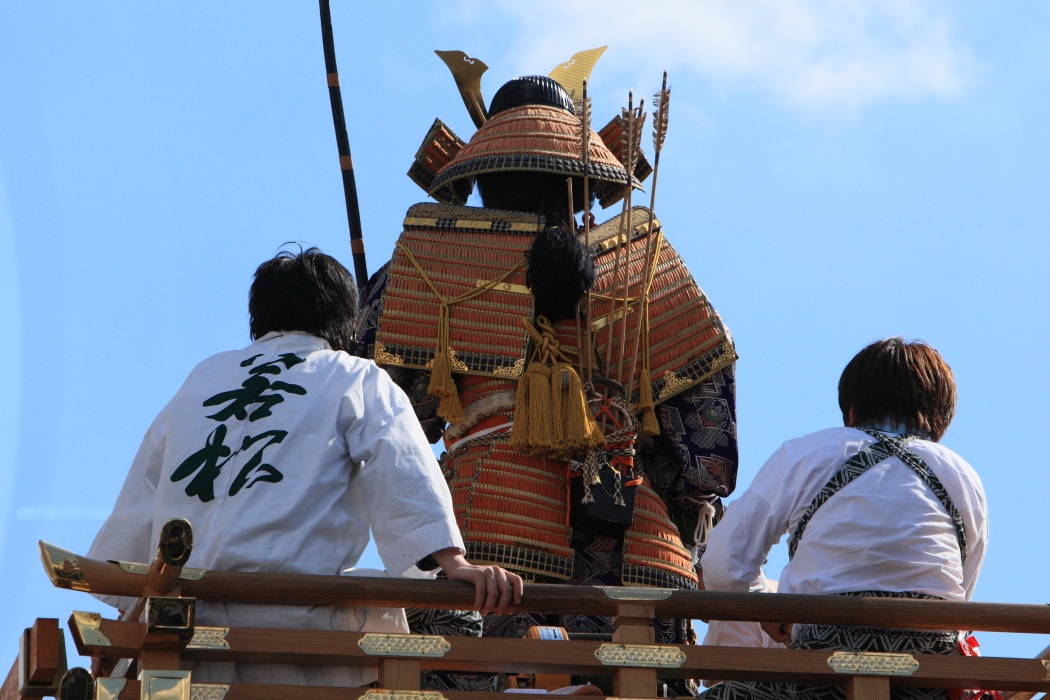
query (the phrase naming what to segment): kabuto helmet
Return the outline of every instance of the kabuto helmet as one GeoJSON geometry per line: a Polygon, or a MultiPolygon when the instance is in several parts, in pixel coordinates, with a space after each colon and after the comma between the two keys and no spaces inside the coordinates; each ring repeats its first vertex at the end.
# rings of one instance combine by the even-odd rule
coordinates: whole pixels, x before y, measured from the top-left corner
{"type": "Polygon", "coordinates": [[[620,117],[616,118],[599,133],[590,132],[586,164],[583,154],[583,128],[573,97],[582,98],[582,84],[604,47],[578,54],[547,76],[528,76],[516,78],[503,85],[494,96],[488,110],[484,109],[480,91],[480,77],[486,68],[479,60],[467,58],[462,52],[437,52],[450,67],[469,111],[479,128],[467,144],[458,138],[440,120],[436,120],[419,150],[409,176],[431,195],[443,203],[464,204],[478,176],[495,173],[532,172],[571,176],[588,175],[591,186],[603,208],[621,199],[629,182],[636,186],[652,171],[643,157],[637,159],[634,178],[629,178],[622,162],[608,144],[620,150],[620,117]]]}

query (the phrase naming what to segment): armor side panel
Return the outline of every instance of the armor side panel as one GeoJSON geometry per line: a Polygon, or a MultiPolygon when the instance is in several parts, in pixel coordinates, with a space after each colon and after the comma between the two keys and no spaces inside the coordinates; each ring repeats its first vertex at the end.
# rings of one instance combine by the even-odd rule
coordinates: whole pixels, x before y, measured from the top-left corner
{"type": "Polygon", "coordinates": [[[429,369],[442,336],[445,332],[452,359],[452,371],[458,373],[514,377],[522,372],[528,336],[519,319],[532,317],[532,298],[524,285],[525,255],[542,221],[524,214],[432,204],[420,204],[410,208],[392,260],[377,331],[374,358],[378,364],[418,369],[429,369]]]}

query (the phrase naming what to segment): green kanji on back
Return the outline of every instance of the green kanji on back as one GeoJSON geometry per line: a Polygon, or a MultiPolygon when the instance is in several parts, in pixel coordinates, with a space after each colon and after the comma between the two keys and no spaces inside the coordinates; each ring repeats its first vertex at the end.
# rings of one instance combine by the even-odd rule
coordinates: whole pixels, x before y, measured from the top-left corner
{"type": "MultiPolygon", "coordinates": [[[[271,381],[266,375],[276,375],[306,360],[291,353],[284,353],[275,359],[253,367],[239,389],[220,392],[204,401],[201,406],[208,407],[227,404],[224,408],[207,417],[220,423],[206,438],[204,447],[190,455],[173,471],[170,480],[174,483],[193,476],[185,490],[187,495],[208,502],[215,498],[214,484],[226,464],[237,455],[254,447],[257,449],[243,466],[231,483],[228,493],[231,497],[259,482],[279,483],[284,475],[272,464],[263,463],[263,453],[269,446],[281,443],[287,435],[288,431],[272,429],[253,436],[245,435],[238,450],[233,450],[224,443],[228,430],[225,422],[231,419],[252,422],[272,415],[271,409],[286,400],[279,392],[303,396],[308,392],[301,386],[281,381],[271,381]],[[257,405],[249,414],[248,408],[257,405]]],[[[262,354],[257,354],[241,362],[240,367],[250,367],[262,354]]]]}

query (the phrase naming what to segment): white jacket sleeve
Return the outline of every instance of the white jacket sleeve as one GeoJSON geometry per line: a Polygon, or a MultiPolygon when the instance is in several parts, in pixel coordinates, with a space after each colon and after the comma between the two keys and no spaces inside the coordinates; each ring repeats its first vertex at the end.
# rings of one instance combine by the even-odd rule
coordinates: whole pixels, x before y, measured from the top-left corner
{"type": "Polygon", "coordinates": [[[772,526],[771,507],[762,497],[751,491],[747,491],[727,508],[723,517],[710,533],[707,548],[701,560],[705,589],[744,592],[750,591],[752,582],[762,573],[762,567],[772,547],[783,533],[772,526]]]}
{"type": "Polygon", "coordinates": [[[357,487],[368,512],[369,522],[377,550],[389,573],[397,577],[430,553],[452,547],[464,550],[463,542],[455,521],[450,493],[431,448],[418,422],[408,398],[383,370],[373,365],[363,378],[363,395],[367,397],[362,416],[350,426],[346,438],[351,457],[359,466],[357,487]]]}
{"type": "MultiPolygon", "coordinates": [[[[151,541],[153,534],[153,505],[164,453],[164,441],[163,428],[164,414],[163,410],[147,432],[133,461],[112,511],[93,540],[86,556],[95,559],[148,563],[152,561],[157,544],[151,541]]],[[[100,600],[120,609],[126,609],[134,599],[98,595],[100,600]]]]}
{"type": "Polygon", "coordinates": [[[778,494],[777,488],[784,470],[791,461],[785,446],[781,446],[764,464],[747,490],[727,507],[723,517],[711,532],[706,552],[701,561],[705,587],[709,589],[746,592],[759,575],[771,549],[787,531],[790,505],[777,495],[767,498],[764,493],[778,494]]]}

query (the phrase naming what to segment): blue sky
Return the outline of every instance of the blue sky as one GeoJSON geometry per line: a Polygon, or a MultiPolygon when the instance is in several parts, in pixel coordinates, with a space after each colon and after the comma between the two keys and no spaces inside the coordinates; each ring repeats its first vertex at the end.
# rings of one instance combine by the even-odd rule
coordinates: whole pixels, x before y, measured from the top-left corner
{"type": "MultiPolygon", "coordinates": [[[[333,19],[370,271],[388,258],[407,207],[426,196],[404,175],[427,129],[438,116],[466,140],[474,130],[447,70],[432,50],[457,48],[489,64],[481,85],[487,98],[515,74],[546,73],[580,49],[609,45],[591,76],[595,121],[603,123],[625,105],[629,89],[649,100],[666,68],[673,86],[669,133],[662,157],[656,208],[667,234],[732,330],[737,343],[741,490],[782,440],[840,423],[834,391],[841,368],[865,343],[890,335],[924,339],[939,349],[955,370],[960,396],[957,418],[943,440],[981,472],[989,498],[992,538],[976,599],[989,602],[1043,603],[1050,570],[1041,533],[1050,485],[1045,462],[1048,314],[1044,302],[1050,216],[1050,43],[1050,5],[1031,1],[1010,4],[835,0],[603,3],[530,2],[354,3],[333,0],[333,19]]],[[[213,352],[247,344],[247,287],[255,266],[289,240],[315,245],[351,264],[315,3],[190,1],[173,4],[17,0],[0,5],[0,316],[5,333],[0,352],[7,379],[0,401],[0,591],[7,607],[0,633],[10,646],[37,615],[66,619],[72,609],[102,609],[90,597],[50,589],[35,552],[39,538],[82,553],[107,514],[145,429],[194,364],[213,352]]],[[[1046,637],[985,634],[980,635],[985,655],[1031,656],[1047,645],[1046,637]]],[[[772,576],[785,559],[779,549],[770,560],[772,576]]]]}

